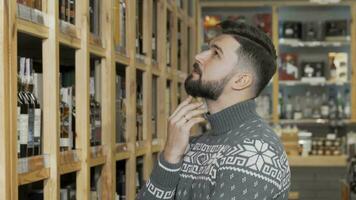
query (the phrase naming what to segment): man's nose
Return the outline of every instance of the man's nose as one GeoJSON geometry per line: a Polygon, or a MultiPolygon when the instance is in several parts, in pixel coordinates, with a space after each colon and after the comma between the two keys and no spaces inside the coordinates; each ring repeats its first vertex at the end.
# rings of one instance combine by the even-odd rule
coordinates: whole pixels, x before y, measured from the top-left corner
{"type": "Polygon", "coordinates": [[[208,58],[209,54],[210,51],[208,49],[207,51],[203,51],[196,55],[195,58],[198,62],[203,63],[204,63],[207,58],[208,58]]]}

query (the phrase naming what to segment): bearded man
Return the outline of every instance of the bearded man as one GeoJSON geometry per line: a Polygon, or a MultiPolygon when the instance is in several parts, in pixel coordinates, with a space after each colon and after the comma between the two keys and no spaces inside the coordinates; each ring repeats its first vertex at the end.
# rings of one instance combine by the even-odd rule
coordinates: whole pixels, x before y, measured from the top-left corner
{"type": "Polygon", "coordinates": [[[185,90],[190,96],[178,106],[168,120],[167,140],[164,148],[149,179],[138,195],[137,199],[152,200],[163,199],[186,200],[195,199],[204,200],[215,199],[232,200],[287,200],[290,186],[290,170],[286,154],[281,142],[270,126],[256,112],[256,105],[254,100],[268,84],[276,71],[276,52],[273,44],[268,36],[260,30],[247,24],[229,21],[225,21],[218,25],[222,28],[222,34],[211,40],[208,49],[196,55],[194,67],[192,72],[185,81],[185,90]],[[205,120],[210,123],[211,129],[207,132],[193,138],[189,138],[191,127],[205,120]],[[192,102],[192,97],[201,97],[207,104],[192,102]]]}

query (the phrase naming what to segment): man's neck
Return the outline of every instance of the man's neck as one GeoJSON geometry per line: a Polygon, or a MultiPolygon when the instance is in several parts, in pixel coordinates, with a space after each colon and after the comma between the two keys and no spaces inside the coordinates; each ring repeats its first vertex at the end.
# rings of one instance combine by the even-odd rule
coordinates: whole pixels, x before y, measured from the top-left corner
{"type": "Polygon", "coordinates": [[[238,97],[222,97],[224,95],[221,95],[218,100],[211,100],[205,99],[209,113],[212,114],[216,113],[222,110],[238,103],[243,102],[252,98],[248,95],[245,95],[238,97]]]}

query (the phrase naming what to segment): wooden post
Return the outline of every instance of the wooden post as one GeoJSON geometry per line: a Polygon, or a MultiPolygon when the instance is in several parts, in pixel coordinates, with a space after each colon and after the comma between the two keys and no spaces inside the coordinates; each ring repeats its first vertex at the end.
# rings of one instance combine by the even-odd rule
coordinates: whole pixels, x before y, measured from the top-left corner
{"type": "Polygon", "coordinates": [[[9,61],[8,65],[9,69],[8,75],[9,79],[9,107],[10,112],[8,116],[10,117],[10,128],[8,134],[10,139],[4,142],[9,142],[9,146],[10,150],[9,152],[10,162],[8,166],[10,167],[10,178],[11,176],[10,187],[11,192],[10,195],[11,199],[18,199],[18,191],[17,168],[17,160],[18,162],[17,153],[17,112],[13,112],[17,110],[17,90],[18,92],[17,83],[17,34],[16,11],[16,5],[17,5],[15,1],[5,1],[5,7],[6,9],[4,14],[8,16],[8,24],[7,28],[9,40],[7,42],[8,47],[8,51],[9,61]]]}
{"type": "Polygon", "coordinates": [[[144,1],[143,18],[144,29],[143,38],[144,52],[146,52],[146,58],[147,64],[143,82],[143,135],[146,142],[147,151],[144,157],[144,161],[143,174],[144,180],[147,181],[149,177],[152,170],[152,97],[152,53],[152,31],[153,21],[152,23],[153,17],[153,0],[144,1]]]}
{"type": "MultiPolygon", "coordinates": [[[[274,124],[278,124],[279,122],[278,107],[279,101],[278,97],[279,91],[279,82],[278,67],[280,66],[276,66],[277,68],[275,75],[273,76],[273,80],[272,101],[273,109],[272,116],[272,120],[274,124]]],[[[278,26],[278,8],[277,6],[273,6],[272,9],[272,39],[276,50],[276,54],[279,55],[279,45],[278,26]]]]}
{"type": "Polygon", "coordinates": [[[44,189],[44,198],[47,200],[55,200],[59,199],[60,182],[59,167],[59,101],[59,56],[58,27],[58,1],[48,1],[47,7],[48,11],[49,28],[48,39],[45,39],[43,43],[43,101],[43,130],[43,152],[48,155],[49,159],[50,175],[49,179],[45,180],[44,189]]]}
{"type": "Polygon", "coordinates": [[[352,2],[351,7],[351,13],[352,17],[351,24],[351,46],[350,53],[352,61],[351,64],[352,68],[351,89],[351,100],[352,112],[351,121],[356,122],[356,53],[355,55],[356,51],[356,4],[352,2]]]}
{"type": "Polygon", "coordinates": [[[177,86],[178,82],[177,77],[177,73],[178,65],[177,67],[178,61],[177,63],[178,46],[177,39],[178,23],[178,19],[177,15],[178,9],[176,3],[174,2],[173,8],[172,15],[171,15],[173,19],[166,19],[168,20],[172,20],[170,26],[171,24],[171,32],[172,30],[171,37],[171,48],[172,46],[171,57],[172,59],[171,64],[173,76],[173,79],[171,83],[171,100],[172,98],[171,107],[172,108],[171,111],[173,112],[177,106],[177,93],[178,91],[177,86]]]}
{"type": "MultiPolygon", "coordinates": [[[[158,46],[157,50],[158,54],[158,66],[161,73],[158,79],[158,91],[161,91],[158,97],[158,102],[165,102],[166,81],[167,77],[166,70],[166,43],[165,39],[167,34],[166,24],[167,16],[167,4],[166,0],[158,0],[158,31],[157,35],[158,46]],[[158,38],[163,38],[159,40],[158,38]]],[[[164,145],[166,138],[167,123],[166,112],[165,104],[163,103],[158,104],[157,123],[158,128],[157,133],[158,137],[161,141],[161,144],[164,145]]]]}
{"type": "Polygon", "coordinates": [[[11,150],[10,148],[15,140],[11,139],[10,112],[11,99],[10,96],[10,88],[8,84],[10,81],[10,74],[11,70],[10,66],[9,53],[11,42],[9,35],[10,33],[8,28],[9,22],[9,13],[12,13],[8,10],[11,8],[8,3],[5,3],[5,1],[1,1],[0,4],[0,67],[0,87],[0,163],[3,163],[0,166],[0,199],[11,199],[12,194],[10,189],[15,185],[11,183],[11,167],[10,156],[11,150]]]}
{"type": "MultiPolygon", "coordinates": [[[[105,148],[106,162],[104,165],[102,173],[102,195],[101,199],[115,199],[116,185],[116,168],[115,153],[116,133],[115,129],[116,105],[116,81],[115,50],[114,29],[115,20],[119,20],[113,16],[119,16],[114,13],[113,7],[118,4],[119,0],[109,0],[107,1],[102,1],[102,13],[101,22],[102,34],[105,46],[106,59],[103,59],[102,72],[102,82],[102,143],[105,148]]],[[[115,33],[119,35],[119,32],[115,33]]]]}
{"type": "Polygon", "coordinates": [[[80,49],[76,50],[75,61],[75,80],[76,102],[76,124],[77,146],[76,148],[81,150],[81,168],[77,175],[77,199],[90,199],[90,169],[89,165],[90,153],[90,125],[89,118],[90,114],[89,87],[90,61],[89,46],[89,1],[77,1],[76,8],[76,25],[80,30],[80,36],[81,40],[80,49]]]}
{"type": "Polygon", "coordinates": [[[136,193],[136,157],[135,153],[136,132],[136,65],[135,67],[136,61],[135,57],[136,55],[135,41],[136,37],[136,22],[135,18],[136,10],[136,0],[127,1],[127,24],[130,24],[127,29],[127,47],[129,59],[129,65],[126,69],[126,87],[127,97],[126,128],[127,143],[129,154],[129,158],[126,163],[126,199],[135,199],[136,193]]]}

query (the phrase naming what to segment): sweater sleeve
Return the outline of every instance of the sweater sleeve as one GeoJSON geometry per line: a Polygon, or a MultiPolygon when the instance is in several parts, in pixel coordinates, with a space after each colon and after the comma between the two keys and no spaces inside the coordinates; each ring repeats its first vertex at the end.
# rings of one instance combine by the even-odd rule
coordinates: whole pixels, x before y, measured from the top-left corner
{"type": "Polygon", "coordinates": [[[181,162],[176,164],[172,164],[165,161],[161,153],[158,158],[157,162],[152,172],[150,177],[146,183],[141,189],[137,197],[137,200],[159,200],[157,199],[174,200],[177,185],[179,181],[179,175],[181,164],[181,162]]]}
{"type": "MultiPolygon", "coordinates": [[[[216,183],[211,193],[211,200],[223,199],[226,200],[270,200],[274,199],[283,200],[288,200],[288,195],[283,194],[278,196],[278,199],[276,196],[278,189],[273,185],[268,182],[250,175],[241,173],[241,172],[230,170],[223,170],[218,172],[217,177],[216,183]]],[[[285,192],[288,194],[288,191],[285,192]]]]}

